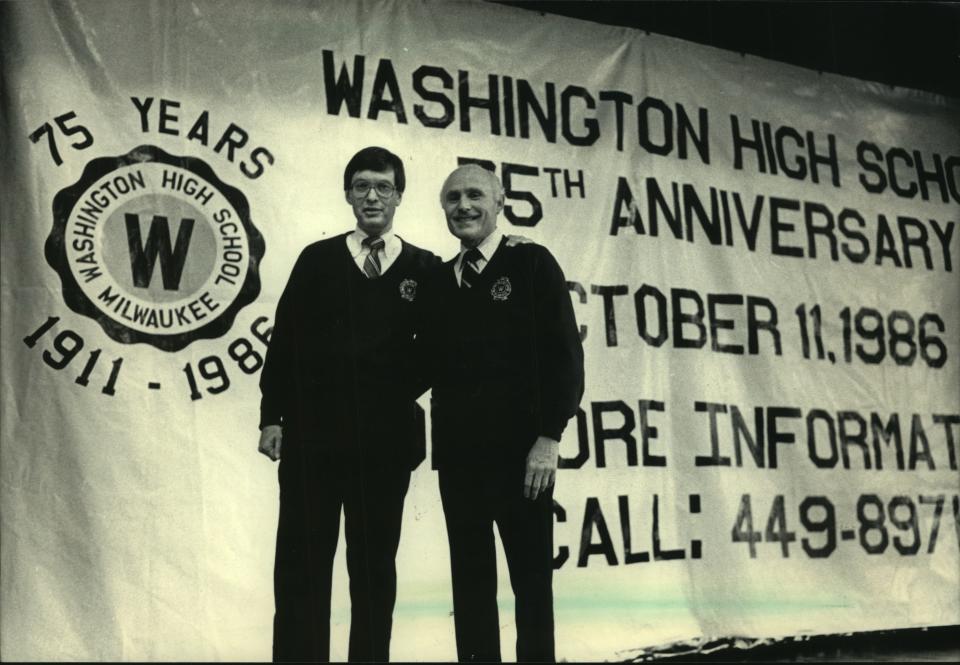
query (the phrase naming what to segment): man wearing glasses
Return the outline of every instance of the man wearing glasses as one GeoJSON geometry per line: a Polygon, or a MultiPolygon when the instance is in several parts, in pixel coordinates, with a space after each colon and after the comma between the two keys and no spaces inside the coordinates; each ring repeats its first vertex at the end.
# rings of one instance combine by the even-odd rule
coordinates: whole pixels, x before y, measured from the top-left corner
{"type": "Polygon", "coordinates": [[[259,451],[275,461],[279,459],[280,507],[274,574],[275,602],[273,660],[329,660],[332,564],[338,541],[341,505],[344,513],[351,608],[351,620],[348,657],[350,661],[387,661],[396,593],[395,558],[399,542],[402,511],[411,473],[424,457],[422,418],[407,384],[413,374],[413,335],[421,316],[418,290],[438,257],[400,239],[393,231],[393,219],[405,187],[404,167],[399,157],[380,147],[368,147],[358,152],[345,167],[343,189],[357,222],[353,231],[311,244],[301,253],[278,304],[275,324],[260,382],[262,392],[259,451]]]}

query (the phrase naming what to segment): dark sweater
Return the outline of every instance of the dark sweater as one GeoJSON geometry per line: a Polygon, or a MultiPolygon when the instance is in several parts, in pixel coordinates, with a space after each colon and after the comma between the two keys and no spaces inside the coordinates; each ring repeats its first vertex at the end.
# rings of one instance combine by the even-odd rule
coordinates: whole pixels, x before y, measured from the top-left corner
{"type": "Polygon", "coordinates": [[[300,254],[279,302],[274,327],[261,377],[261,426],[281,423],[284,427],[283,453],[295,454],[307,447],[316,458],[418,463],[423,458],[423,444],[418,419],[422,420],[409,385],[414,372],[413,336],[423,315],[422,287],[429,270],[440,262],[436,255],[404,242],[399,256],[383,275],[371,281],[354,264],[343,234],[310,245],[300,254]]]}
{"type": "Polygon", "coordinates": [[[575,414],[584,389],[583,352],[563,271],[546,248],[533,243],[508,247],[504,239],[470,290],[458,287],[452,261],[441,265],[430,283],[430,313],[427,326],[418,343],[430,371],[433,388],[432,435],[435,465],[500,465],[523,461],[539,434],[559,440],[567,422],[575,414]]]}

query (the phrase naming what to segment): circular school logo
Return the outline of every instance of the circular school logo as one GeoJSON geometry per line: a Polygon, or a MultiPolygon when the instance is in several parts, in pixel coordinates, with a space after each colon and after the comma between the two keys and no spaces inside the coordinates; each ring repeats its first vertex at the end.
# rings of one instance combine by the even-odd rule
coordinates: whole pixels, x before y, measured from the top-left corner
{"type": "Polygon", "coordinates": [[[494,300],[499,301],[506,301],[512,292],[512,286],[508,277],[499,277],[494,283],[491,288],[491,294],[494,300]]]}
{"type": "Polygon", "coordinates": [[[417,282],[411,279],[404,279],[399,286],[400,293],[402,298],[410,302],[414,301],[416,296],[417,282]]]}
{"type": "Polygon", "coordinates": [[[264,252],[264,239],[251,221],[246,197],[237,189],[222,182],[208,165],[197,158],[173,156],[154,146],[143,145],[122,156],[98,158],[89,162],[78,182],[58,192],[53,202],[54,224],[45,246],[46,261],[60,274],[64,300],[73,311],[96,319],[111,338],[122,343],[144,342],[167,351],[178,351],[196,339],[220,337],[230,328],[237,313],[256,298],[260,290],[258,267],[264,252]]]}

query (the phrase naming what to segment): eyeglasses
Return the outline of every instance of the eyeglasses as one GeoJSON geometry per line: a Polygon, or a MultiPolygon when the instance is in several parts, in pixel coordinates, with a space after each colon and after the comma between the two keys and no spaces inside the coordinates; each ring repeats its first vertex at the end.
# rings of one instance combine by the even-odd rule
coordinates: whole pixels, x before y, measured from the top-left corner
{"type": "Polygon", "coordinates": [[[372,188],[376,191],[377,195],[381,198],[389,198],[397,190],[394,186],[388,183],[384,182],[371,183],[367,181],[360,180],[351,184],[350,190],[353,196],[357,198],[365,197],[372,188]]]}

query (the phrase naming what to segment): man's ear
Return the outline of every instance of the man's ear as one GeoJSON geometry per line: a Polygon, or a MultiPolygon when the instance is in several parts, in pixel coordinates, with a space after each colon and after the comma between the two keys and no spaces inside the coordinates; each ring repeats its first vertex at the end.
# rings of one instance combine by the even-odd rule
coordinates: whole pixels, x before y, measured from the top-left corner
{"type": "Polygon", "coordinates": [[[353,203],[353,202],[351,198],[349,190],[344,190],[344,197],[347,203],[352,207],[353,203]]]}

